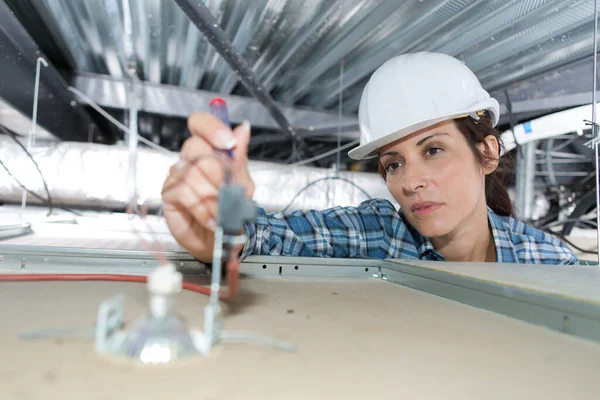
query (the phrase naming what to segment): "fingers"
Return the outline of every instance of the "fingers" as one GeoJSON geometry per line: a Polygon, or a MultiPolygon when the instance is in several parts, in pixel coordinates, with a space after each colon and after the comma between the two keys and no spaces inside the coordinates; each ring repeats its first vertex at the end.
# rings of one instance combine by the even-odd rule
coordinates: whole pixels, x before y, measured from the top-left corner
{"type": "Polygon", "coordinates": [[[234,150],[234,156],[236,161],[241,161],[247,164],[247,158],[248,148],[250,140],[251,132],[250,121],[244,121],[233,130],[233,135],[236,140],[236,144],[234,150]]]}
{"type": "Polygon", "coordinates": [[[205,227],[201,226],[183,206],[166,203],[163,209],[166,221],[173,235],[181,245],[189,251],[195,257],[205,262],[209,262],[212,258],[211,254],[214,244],[211,234],[207,234],[208,232],[205,227]]]}
{"type": "Polygon", "coordinates": [[[201,226],[211,231],[216,228],[216,217],[218,213],[218,191],[225,178],[225,170],[231,168],[231,172],[235,175],[240,171],[245,171],[244,180],[251,182],[245,184],[248,192],[253,193],[253,186],[247,172],[247,153],[250,136],[250,124],[246,121],[231,131],[222,121],[208,113],[196,113],[188,118],[188,125],[192,135],[183,145],[180,155],[181,160],[171,168],[170,173],[163,186],[162,198],[164,203],[186,211],[201,226]],[[214,149],[234,149],[234,165],[221,153],[214,149]]]}
{"type": "Polygon", "coordinates": [[[198,189],[197,185],[191,186],[187,181],[180,181],[175,184],[165,185],[166,188],[162,194],[163,201],[165,205],[173,205],[183,207],[203,228],[213,231],[216,227],[216,218],[217,208],[216,197],[210,193],[210,189],[206,189],[207,185],[198,189]]]}
{"type": "Polygon", "coordinates": [[[231,131],[225,124],[216,117],[207,113],[195,113],[188,118],[188,127],[193,136],[197,136],[202,138],[214,148],[224,150],[231,150],[236,144],[236,140],[231,131]]]}
{"type": "MultiPolygon", "coordinates": [[[[185,141],[180,154],[180,157],[184,163],[178,163],[178,167],[185,171],[189,170],[192,175],[197,177],[200,172],[216,189],[223,181],[227,166],[221,154],[215,153],[211,145],[201,138],[193,137],[185,141]]],[[[198,181],[197,184],[202,184],[202,181],[198,181]]]]}

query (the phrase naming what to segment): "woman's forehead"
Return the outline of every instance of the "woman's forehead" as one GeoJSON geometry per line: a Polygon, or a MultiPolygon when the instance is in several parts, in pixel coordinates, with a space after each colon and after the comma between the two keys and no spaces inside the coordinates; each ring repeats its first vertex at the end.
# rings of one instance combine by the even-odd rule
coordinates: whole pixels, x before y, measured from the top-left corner
{"type": "Polygon", "coordinates": [[[394,150],[398,150],[402,148],[407,148],[414,147],[422,140],[428,136],[437,133],[445,133],[449,136],[452,137],[460,133],[451,119],[448,121],[444,121],[432,126],[422,129],[388,144],[380,148],[379,154],[382,154],[393,149],[394,150]]]}

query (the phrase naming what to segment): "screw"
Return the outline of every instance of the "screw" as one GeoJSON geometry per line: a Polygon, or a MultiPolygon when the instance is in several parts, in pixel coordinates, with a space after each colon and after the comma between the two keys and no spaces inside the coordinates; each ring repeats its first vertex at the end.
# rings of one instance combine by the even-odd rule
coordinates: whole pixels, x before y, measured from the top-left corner
{"type": "Polygon", "coordinates": [[[43,261],[47,263],[49,261],[48,257],[44,257],[43,260],[43,261]]]}
{"type": "Polygon", "coordinates": [[[184,262],[180,262],[179,264],[182,268],[184,266],[184,262]]]}

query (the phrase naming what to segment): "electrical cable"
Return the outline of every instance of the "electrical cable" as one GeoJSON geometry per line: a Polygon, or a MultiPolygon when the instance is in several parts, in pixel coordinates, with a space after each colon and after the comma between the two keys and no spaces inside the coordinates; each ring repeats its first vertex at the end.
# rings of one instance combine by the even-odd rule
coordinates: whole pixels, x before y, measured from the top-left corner
{"type": "Polygon", "coordinates": [[[357,185],[353,182],[345,178],[341,177],[323,177],[325,178],[320,178],[309,183],[302,188],[293,198],[290,202],[281,212],[285,212],[293,203],[300,194],[311,186],[321,181],[328,180],[341,180],[351,184],[353,186],[360,190],[369,200],[373,198],[363,189],[357,185]]]}
{"type": "Polygon", "coordinates": [[[546,224],[538,228],[539,229],[547,229],[552,227],[559,226],[567,224],[573,224],[582,223],[589,226],[593,228],[597,227],[596,223],[585,219],[579,218],[568,218],[566,219],[546,224]]]}
{"type": "Polygon", "coordinates": [[[583,249],[573,243],[560,233],[549,230],[547,232],[555,236],[561,240],[565,242],[570,246],[579,251],[583,253],[589,254],[593,254],[597,255],[597,249],[596,251],[583,249]]]}
{"type": "MultiPolygon", "coordinates": [[[[28,158],[32,161],[42,180],[47,196],[47,201],[49,208],[47,216],[51,215],[54,207],[50,192],[46,181],[37,163],[25,146],[17,139],[15,134],[3,127],[5,126],[0,125],[0,131],[8,136],[27,154],[28,158]]],[[[3,165],[4,168],[14,180],[15,178],[8,170],[4,164],[3,165]]]]}
{"type": "Polygon", "coordinates": [[[359,144],[360,140],[356,140],[342,146],[336,147],[336,148],[316,156],[308,159],[299,161],[291,164],[289,165],[295,166],[299,166],[303,165],[325,158],[330,155],[337,153],[339,154],[341,151],[345,149],[353,146],[357,144],[359,144]]]}
{"type": "MultiPolygon", "coordinates": [[[[199,168],[198,162],[204,159],[213,158],[220,162],[224,170],[225,182],[228,184],[235,180],[235,170],[232,168],[229,157],[221,153],[213,153],[199,156],[190,161],[185,161],[180,167],[178,171],[178,175],[172,184],[168,185],[163,188],[163,192],[166,192],[182,181],[184,175],[190,168],[199,168]]],[[[238,255],[229,250],[225,252],[227,258],[220,261],[225,265],[224,272],[226,272],[228,287],[228,293],[219,293],[219,298],[223,300],[233,300],[236,296],[238,291],[239,271],[239,267],[240,261],[238,255]]],[[[164,256],[159,240],[154,240],[154,243],[150,243],[134,228],[135,233],[138,235],[140,242],[149,252],[150,250],[160,264],[165,264],[169,262],[164,256]]],[[[147,207],[144,205],[138,208],[136,204],[129,204],[128,213],[134,214],[138,214],[146,224],[148,230],[153,238],[155,235],[151,227],[145,219],[147,212],[147,207]]],[[[208,293],[210,296],[210,287],[207,287],[208,293]]],[[[226,245],[231,245],[231,242],[227,242],[226,245]]]]}
{"type": "MultiPolygon", "coordinates": [[[[591,190],[586,194],[580,198],[577,205],[569,217],[570,218],[576,220],[580,219],[591,207],[597,207],[596,200],[596,196],[595,189],[591,190]]],[[[570,223],[564,226],[561,234],[566,236],[570,234],[574,224],[570,223]]]]}
{"type": "MultiPolygon", "coordinates": [[[[578,194],[576,198],[565,203],[560,206],[550,214],[548,214],[536,221],[531,221],[527,222],[539,229],[544,229],[540,227],[542,227],[551,220],[559,216],[559,213],[563,210],[572,206],[573,204],[578,202],[586,196],[590,194],[595,192],[595,188],[593,188],[581,195],[578,194]]],[[[553,196],[557,196],[558,194],[546,196],[548,197],[553,196]]],[[[593,175],[595,174],[592,170],[591,174],[593,175]]],[[[588,179],[587,176],[584,181],[588,179]]]]}
{"type": "MultiPolygon", "coordinates": [[[[124,125],[117,120],[109,114],[99,106],[90,98],[80,91],[73,87],[69,86],[68,90],[76,94],[95,110],[120,129],[124,132],[129,134],[129,128],[124,125]]],[[[150,147],[169,155],[173,154],[173,152],[163,147],[158,145],[151,141],[145,138],[138,134],[138,140],[143,143],[150,147]]]]}
{"type": "MultiPolygon", "coordinates": [[[[101,281],[124,282],[147,283],[147,276],[139,275],[102,274],[40,274],[36,273],[20,274],[10,273],[12,274],[0,274],[0,282],[20,282],[43,281],[101,281]]],[[[188,282],[183,282],[182,287],[183,289],[206,295],[210,295],[211,288],[188,282]]],[[[221,299],[231,299],[231,289],[228,293],[220,293],[221,299]]],[[[235,289],[237,292],[237,281],[235,289]]]]}
{"type": "MultiPolygon", "coordinates": [[[[25,152],[36,168],[42,180],[45,190],[47,194],[48,198],[46,199],[42,197],[38,194],[32,191],[26,187],[15,177],[4,163],[0,159],[0,164],[5,170],[17,183],[21,188],[31,194],[35,197],[49,206],[49,210],[47,216],[51,215],[53,208],[56,208],[53,203],[49,189],[47,183],[39,166],[31,154],[27,149],[16,137],[17,135],[5,128],[4,126],[0,125],[0,131],[10,137],[25,152]]],[[[63,210],[75,214],[73,215],[81,216],[81,214],[73,210],[63,207],[57,207],[63,210]]]]}
{"type": "MultiPolygon", "coordinates": [[[[48,199],[43,198],[43,197],[24,186],[11,172],[2,161],[1,159],[0,161],[0,166],[2,166],[9,176],[13,178],[15,181],[21,188],[40,200],[41,201],[45,204],[48,204],[48,199]]],[[[72,213],[77,216],[82,216],[82,214],[81,214],[76,211],[63,207],[56,207],[58,208],[65,211],[72,213]]]]}

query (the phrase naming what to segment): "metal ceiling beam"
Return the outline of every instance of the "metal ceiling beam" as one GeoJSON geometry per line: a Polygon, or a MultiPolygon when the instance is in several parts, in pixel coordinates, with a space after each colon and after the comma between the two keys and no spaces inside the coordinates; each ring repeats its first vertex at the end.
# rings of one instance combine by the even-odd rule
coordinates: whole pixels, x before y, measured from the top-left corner
{"type": "Polygon", "coordinates": [[[220,27],[218,23],[206,6],[202,2],[190,0],[174,0],[177,4],[184,12],[188,17],[205,36],[215,49],[227,62],[232,68],[240,80],[252,95],[258,99],[264,106],[272,117],[282,129],[293,137],[295,137],[296,133],[292,124],[287,118],[280,108],[260,82],[244,58],[240,55],[232,44],[227,35],[220,27]]]}
{"type": "MultiPolygon", "coordinates": [[[[278,129],[280,126],[257,99],[233,95],[224,96],[213,92],[187,89],[176,86],[155,84],[148,82],[140,82],[142,103],[140,107],[140,111],[159,115],[186,118],[193,113],[201,111],[209,111],[209,102],[216,96],[222,97],[227,102],[231,121],[235,123],[240,123],[247,118],[253,126],[270,129],[278,129]]],[[[111,78],[105,75],[78,75],[72,80],[72,85],[102,107],[117,109],[128,109],[126,81],[111,78]]],[[[281,106],[281,111],[287,121],[297,129],[309,130],[324,125],[335,127],[340,124],[344,126],[351,125],[357,126],[357,116],[343,116],[341,121],[336,113],[328,112],[306,108],[285,107],[281,106]]],[[[336,135],[334,130],[331,134],[336,135]]]]}
{"type": "Polygon", "coordinates": [[[341,77],[336,71],[335,76],[329,76],[330,80],[320,85],[309,98],[308,103],[315,106],[326,106],[334,103],[340,90],[344,90],[356,84],[362,79],[368,76],[393,55],[404,53],[422,41],[435,36],[444,27],[453,22],[455,18],[461,16],[463,11],[456,12],[456,8],[468,10],[477,3],[473,0],[456,1],[450,0],[436,0],[423,3],[411,2],[404,2],[396,14],[401,18],[394,23],[394,30],[377,42],[365,49],[361,56],[348,61],[344,66],[343,87],[339,84],[341,77]]]}
{"type": "MultiPolygon", "coordinates": [[[[28,118],[32,118],[37,58],[45,56],[5,2],[0,1],[0,69],[2,75],[0,82],[0,97],[14,109],[28,118]]],[[[68,92],[66,82],[56,69],[49,63],[48,67],[41,68],[40,77],[37,124],[46,131],[51,132],[61,139],[66,140],[87,140],[89,128],[95,125],[83,108],[74,106],[72,94],[68,92]]]]}
{"type": "Polygon", "coordinates": [[[543,55],[535,57],[531,56],[522,57],[522,61],[515,62],[515,67],[507,65],[504,76],[497,75],[490,78],[481,78],[482,85],[490,90],[497,90],[508,86],[518,79],[522,79],[534,76],[565,65],[575,60],[581,59],[590,55],[593,50],[593,34],[585,34],[569,40],[569,45],[565,47],[550,51],[543,55]]]}
{"type": "Polygon", "coordinates": [[[356,24],[347,23],[333,41],[327,42],[312,55],[307,66],[302,72],[302,78],[292,81],[292,84],[284,89],[280,96],[284,103],[288,104],[292,104],[309,92],[314,87],[310,85],[332,67],[338,63],[371,35],[402,6],[401,2],[394,0],[384,0],[376,6],[364,13],[358,13],[356,17],[356,24]]]}
{"type": "MultiPolygon", "coordinates": [[[[334,129],[330,129],[298,130],[298,136],[303,139],[310,139],[328,137],[328,142],[337,140],[338,136],[344,141],[355,140],[360,138],[360,132],[357,125],[353,125],[342,128],[339,133],[334,129]]],[[[251,138],[250,147],[251,148],[265,144],[280,142],[289,139],[289,138],[279,134],[270,134],[262,134],[251,138]]]]}
{"type": "MultiPolygon", "coordinates": [[[[513,109],[513,113],[518,114],[518,113],[541,112],[548,112],[552,110],[560,109],[579,106],[591,103],[592,97],[592,91],[579,93],[528,100],[518,101],[512,103],[513,109]]],[[[508,112],[507,106],[501,103],[500,113],[503,115],[508,112]]],[[[596,95],[600,95],[599,91],[596,95]]]]}

